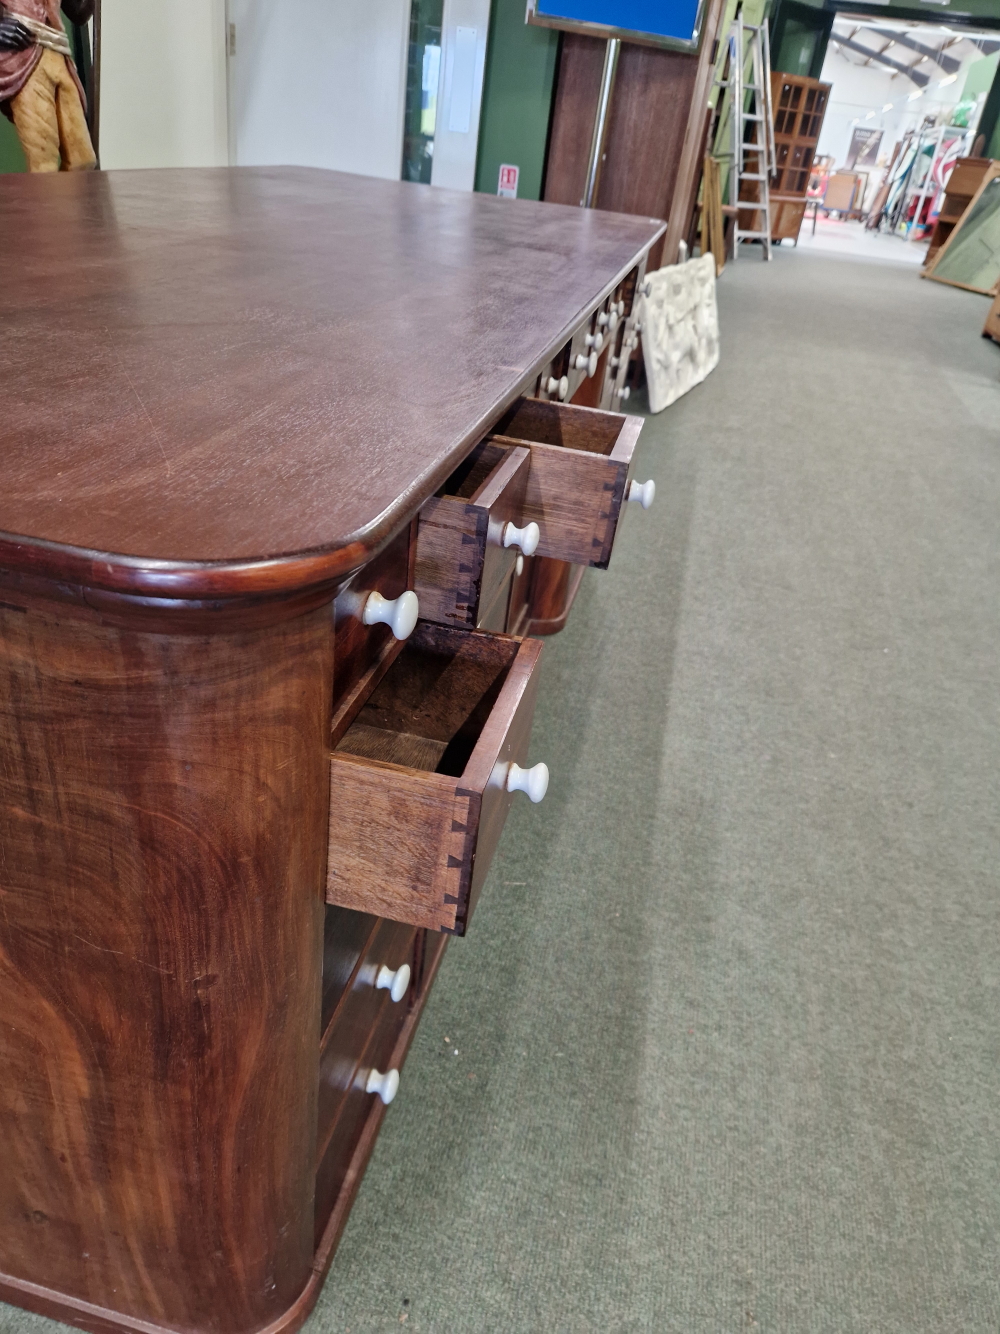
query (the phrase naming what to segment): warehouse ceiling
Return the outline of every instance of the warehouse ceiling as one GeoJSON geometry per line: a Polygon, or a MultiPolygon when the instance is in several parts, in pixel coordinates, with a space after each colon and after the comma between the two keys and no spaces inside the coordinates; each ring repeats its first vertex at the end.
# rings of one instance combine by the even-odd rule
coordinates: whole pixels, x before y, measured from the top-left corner
{"type": "Polygon", "coordinates": [[[922,90],[930,85],[954,82],[960,69],[973,58],[989,55],[1000,49],[1000,40],[995,32],[977,32],[966,29],[953,29],[940,24],[884,21],[838,14],[831,32],[830,49],[852,64],[870,66],[907,81],[912,86],[922,90]]]}

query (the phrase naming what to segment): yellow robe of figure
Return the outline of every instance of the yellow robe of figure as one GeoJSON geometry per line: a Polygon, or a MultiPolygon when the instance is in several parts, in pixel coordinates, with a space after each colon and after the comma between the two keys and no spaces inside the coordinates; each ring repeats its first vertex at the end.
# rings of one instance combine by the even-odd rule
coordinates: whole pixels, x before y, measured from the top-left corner
{"type": "Polygon", "coordinates": [[[10,102],[12,117],[31,172],[90,169],[96,166],[96,159],[79,93],[70,73],[65,57],[46,48],[24,87],[10,102]]]}

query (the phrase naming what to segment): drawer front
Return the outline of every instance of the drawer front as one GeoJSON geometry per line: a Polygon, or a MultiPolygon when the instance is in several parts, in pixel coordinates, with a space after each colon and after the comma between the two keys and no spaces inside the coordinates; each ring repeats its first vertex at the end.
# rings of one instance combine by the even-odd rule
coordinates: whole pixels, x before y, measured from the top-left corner
{"type": "Polygon", "coordinates": [[[541,534],[536,554],[576,564],[606,568],[610,560],[622,510],[632,475],[634,453],[642,423],[640,418],[540,400],[524,400],[498,425],[498,437],[502,442],[524,444],[531,450],[524,520],[538,523],[541,534]]]}
{"type": "Polygon", "coordinates": [[[413,586],[413,562],[416,553],[415,525],[408,525],[379,555],[355,575],[349,587],[341,593],[334,604],[334,728],[343,731],[367,692],[401,647],[387,625],[381,624],[365,626],[359,614],[366,593],[377,592],[387,599],[394,599],[413,586]]]}
{"type": "Polygon", "coordinates": [[[384,1069],[377,1063],[390,1055],[409,1012],[417,970],[415,928],[382,920],[374,930],[368,947],[323,1037],[320,1061],[317,1155],[322,1158],[344,1103],[358,1078],[364,1074],[363,1062],[384,1069]],[[405,964],[411,968],[411,981],[404,997],[394,1003],[388,990],[375,988],[380,968],[384,966],[394,972],[405,964]]]}
{"type": "Polygon", "coordinates": [[[320,1034],[325,1033],[333,1014],[353,977],[377,924],[377,919],[370,914],[356,913],[327,904],[325,915],[321,1021],[320,1034]]]}
{"type": "Polygon", "coordinates": [[[423,619],[451,625],[503,629],[506,617],[506,603],[518,553],[517,547],[503,547],[503,537],[507,523],[519,524],[527,491],[529,455],[525,448],[503,448],[483,442],[437,495],[424,504],[419,517],[415,573],[415,585],[423,619]],[[497,623],[497,603],[504,605],[497,623]]]}
{"type": "Polygon", "coordinates": [[[464,631],[421,623],[332,756],[327,902],[428,928],[464,934],[514,795],[507,788],[511,763],[526,768],[541,643],[499,635],[464,631]]]}

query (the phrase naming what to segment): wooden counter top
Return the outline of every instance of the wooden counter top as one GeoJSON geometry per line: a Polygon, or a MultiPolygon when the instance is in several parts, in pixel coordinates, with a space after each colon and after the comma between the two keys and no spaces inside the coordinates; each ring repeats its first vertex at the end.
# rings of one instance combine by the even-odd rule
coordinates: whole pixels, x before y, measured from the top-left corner
{"type": "Polygon", "coordinates": [[[427,498],[581,321],[665,228],[658,221],[298,168],[243,168],[5,177],[0,192],[0,438],[4,452],[0,494],[0,569],[145,597],[179,599],[290,594],[341,579],[362,564],[427,498]]]}

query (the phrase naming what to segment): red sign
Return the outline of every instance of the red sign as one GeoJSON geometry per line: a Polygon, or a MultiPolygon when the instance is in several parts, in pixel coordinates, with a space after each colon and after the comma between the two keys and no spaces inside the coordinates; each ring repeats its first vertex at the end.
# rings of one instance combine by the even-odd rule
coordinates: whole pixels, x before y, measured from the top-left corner
{"type": "Polygon", "coordinates": [[[517,198],[519,167],[515,165],[503,164],[500,168],[497,194],[502,197],[517,198]]]}

